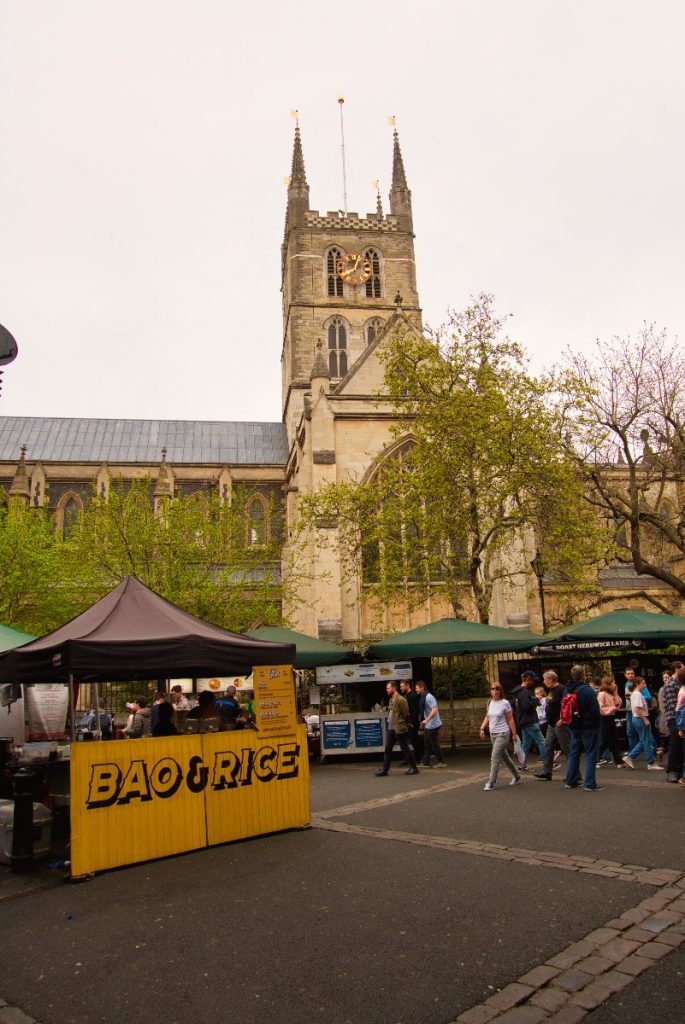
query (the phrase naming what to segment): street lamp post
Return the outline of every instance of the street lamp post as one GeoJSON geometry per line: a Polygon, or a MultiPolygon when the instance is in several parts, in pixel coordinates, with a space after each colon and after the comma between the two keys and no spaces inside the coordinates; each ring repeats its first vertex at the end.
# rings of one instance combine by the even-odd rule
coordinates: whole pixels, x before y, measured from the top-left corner
{"type": "Polygon", "coordinates": [[[545,634],[547,630],[547,625],[545,609],[544,590],[543,579],[545,570],[541,554],[538,547],[535,553],[535,557],[530,563],[538,582],[538,590],[541,609],[542,625],[542,630],[545,634]]]}

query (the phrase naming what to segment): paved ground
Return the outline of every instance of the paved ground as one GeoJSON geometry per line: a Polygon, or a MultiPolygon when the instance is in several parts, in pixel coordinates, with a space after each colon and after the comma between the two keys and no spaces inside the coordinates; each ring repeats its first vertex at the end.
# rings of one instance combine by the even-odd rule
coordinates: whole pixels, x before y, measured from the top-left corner
{"type": "Polygon", "coordinates": [[[332,1024],[522,1024],[642,1024],[647,1019],[679,1024],[685,959],[685,787],[666,785],[661,774],[602,768],[603,793],[565,790],[561,779],[545,784],[528,777],[520,787],[510,788],[504,778],[493,793],[483,793],[487,763],[485,751],[450,757],[449,767],[406,778],[398,768],[387,778],[373,777],[374,764],[342,761],[312,768],[313,828],[218,848],[104,874],[82,885],[64,884],[59,872],[40,872],[26,879],[1,872],[2,956],[0,960],[0,1024],[106,1022],[236,1024],[324,1021],[332,1024]]]}

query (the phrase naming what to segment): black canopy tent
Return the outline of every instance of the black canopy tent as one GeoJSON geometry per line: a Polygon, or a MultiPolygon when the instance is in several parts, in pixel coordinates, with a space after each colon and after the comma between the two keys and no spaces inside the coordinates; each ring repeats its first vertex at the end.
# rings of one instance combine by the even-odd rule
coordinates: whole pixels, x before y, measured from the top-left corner
{"type": "MultiPolygon", "coordinates": [[[[254,665],[295,663],[295,645],[261,641],[214,626],[184,611],[152,591],[133,576],[128,576],[112,591],[74,619],[48,634],[0,656],[0,682],[26,683],[128,681],[147,678],[174,678],[190,676],[241,675],[249,673],[254,665]]],[[[73,701],[73,688],[70,684],[70,705],[73,701]]]]}

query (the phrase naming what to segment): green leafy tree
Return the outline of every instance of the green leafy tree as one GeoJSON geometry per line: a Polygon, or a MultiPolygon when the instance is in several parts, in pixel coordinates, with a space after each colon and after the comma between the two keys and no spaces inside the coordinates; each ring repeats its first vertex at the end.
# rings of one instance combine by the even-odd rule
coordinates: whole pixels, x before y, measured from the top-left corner
{"type": "Polygon", "coordinates": [[[145,479],[128,484],[113,483],[107,498],[95,494],[64,542],[64,585],[75,608],[86,607],[131,573],[158,593],[192,613],[215,624],[238,631],[256,625],[280,623],[282,590],[280,567],[280,509],[274,501],[268,504],[257,527],[250,525],[249,504],[255,492],[236,487],[229,501],[223,502],[213,493],[162,499],[157,508],[153,505],[151,480],[145,479]]]}
{"type": "Polygon", "coordinates": [[[67,607],[59,590],[61,571],[61,547],[56,542],[50,517],[41,509],[28,507],[22,500],[3,495],[0,504],[0,622],[28,633],[39,634],[52,628],[56,617],[65,612],[67,607]]]}
{"type": "MultiPolygon", "coordinates": [[[[586,501],[609,526],[614,534],[613,559],[631,565],[638,576],[651,576],[669,585],[673,598],[685,598],[685,391],[685,361],[678,343],[670,341],[666,332],[646,323],[637,336],[598,342],[592,355],[569,353],[557,381],[564,405],[566,450],[584,484],[586,501]]],[[[643,590],[640,595],[664,610],[673,611],[654,594],[643,590]]]]}
{"type": "Polygon", "coordinates": [[[588,568],[602,555],[606,541],[599,519],[589,513],[575,466],[563,449],[564,414],[555,404],[555,381],[546,377],[535,378],[528,370],[522,348],[504,335],[505,320],[494,313],[491,296],[480,294],[464,312],[451,312],[447,324],[428,336],[406,328],[387,340],[380,354],[385,366],[383,396],[397,416],[393,443],[380,455],[378,469],[369,480],[334,484],[301,500],[302,527],[312,535],[323,524],[337,529],[323,531],[323,544],[335,537],[344,574],[364,579],[364,597],[386,603],[398,600],[419,605],[431,593],[445,593],[457,618],[476,613],[481,622],[488,623],[495,584],[519,583],[531,575],[526,538],[541,546],[547,567],[569,583],[587,578],[588,568]]]}

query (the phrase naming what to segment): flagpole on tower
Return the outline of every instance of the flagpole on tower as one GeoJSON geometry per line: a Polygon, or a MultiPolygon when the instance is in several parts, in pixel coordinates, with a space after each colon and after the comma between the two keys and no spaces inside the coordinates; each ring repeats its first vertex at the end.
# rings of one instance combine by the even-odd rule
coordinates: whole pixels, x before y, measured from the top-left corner
{"type": "Polygon", "coordinates": [[[343,110],[344,102],[344,97],[340,96],[338,100],[340,115],[341,145],[342,159],[343,189],[343,205],[345,216],[347,216],[348,208],[346,170],[345,147],[343,110]]]}

